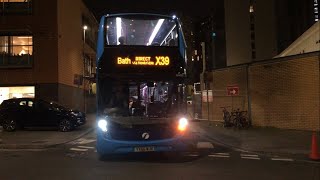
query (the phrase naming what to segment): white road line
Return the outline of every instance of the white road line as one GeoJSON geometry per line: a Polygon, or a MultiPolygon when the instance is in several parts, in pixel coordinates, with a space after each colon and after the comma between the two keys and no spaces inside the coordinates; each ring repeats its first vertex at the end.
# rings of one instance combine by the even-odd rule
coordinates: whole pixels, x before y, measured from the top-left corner
{"type": "Polygon", "coordinates": [[[214,147],[211,142],[198,142],[197,145],[198,150],[199,149],[206,148],[210,149],[214,148],[214,147]]]}
{"type": "Polygon", "coordinates": [[[90,149],[94,149],[94,147],[88,146],[76,146],[80,148],[90,149]]]}
{"type": "Polygon", "coordinates": [[[83,152],[88,151],[88,149],[84,149],[76,148],[70,148],[70,150],[75,151],[79,151],[83,152]]]}
{"type": "Polygon", "coordinates": [[[258,155],[248,154],[240,154],[240,156],[247,157],[258,157],[258,155]]]}
{"type": "Polygon", "coordinates": [[[256,160],[260,160],[260,158],[258,157],[243,157],[243,156],[240,158],[245,159],[256,160]]]}
{"type": "Polygon", "coordinates": [[[216,155],[228,155],[229,156],[231,154],[227,153],[213,153],[216,155]]]}
{"type": "Polygon", "coordinates": [[[92,140],[88,139],[89,140],[85,139],[76,143],[79,144],[87,144],[93,142],[97,141],[96,140],[92,140]]]}
{"type": "Polygon", "coordinates": [[[196,157],[200,155],[197,154],[189,154],[186,156],[196,157]]]}
{"type": "Polygon", "coordinates": [[[271,160],[278,161],[291,161],[291,162],[295,160],[287,158],[271,158],[271,160]]]}
{"type": "Polygon", "coordinates": [[[231,156],[225,155],[221,155],[211,154],[207,156],[212,157],[218,157],[225,158],[229,158],[231,156]]]}

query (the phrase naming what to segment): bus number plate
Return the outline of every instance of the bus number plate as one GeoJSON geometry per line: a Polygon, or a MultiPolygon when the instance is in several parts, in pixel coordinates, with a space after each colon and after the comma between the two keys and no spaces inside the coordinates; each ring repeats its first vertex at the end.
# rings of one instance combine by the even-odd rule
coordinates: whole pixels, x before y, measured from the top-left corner
{"type": "Polygon", "coordinates": [[[153,147],[135,147],[134,150],[134,152],[148,152],[155,151],[155,148],[153,147]]]}

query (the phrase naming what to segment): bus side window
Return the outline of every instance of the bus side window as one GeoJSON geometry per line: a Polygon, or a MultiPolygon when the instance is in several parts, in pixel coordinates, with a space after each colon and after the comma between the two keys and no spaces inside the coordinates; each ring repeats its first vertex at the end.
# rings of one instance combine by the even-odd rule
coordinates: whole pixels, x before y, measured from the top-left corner
{"type": "Polygon", "coordinates": [[[170,39],[168,43],[168,46],[175,46],[175,40],[174,39],[170,39]]]}

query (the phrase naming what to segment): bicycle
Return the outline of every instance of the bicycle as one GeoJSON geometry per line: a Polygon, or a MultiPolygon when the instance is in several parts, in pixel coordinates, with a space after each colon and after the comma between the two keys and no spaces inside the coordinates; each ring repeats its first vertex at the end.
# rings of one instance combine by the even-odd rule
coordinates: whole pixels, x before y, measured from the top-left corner
{"type": "Polygon", "coordinates": [[[241,111],[238,109],[234,111],[230,114],[233,116],[234,116],[233,123],[234,123],[234,127],[239,128],[239,129],[242,128],[249,128],[251,125],[249,121],[248,120],[247,115],[247,111],[241,111]]]}
{"type": "Polygon", "coordinates": [[[222,112],[223,110],[223,126],[226,127],[230,127],[234,126],[234,123],[231,117],[232,117],[231,114],[226,108],[230,107],[231,106],[228,106],[224,107],[219,107],[223,109],[222,112]]]}

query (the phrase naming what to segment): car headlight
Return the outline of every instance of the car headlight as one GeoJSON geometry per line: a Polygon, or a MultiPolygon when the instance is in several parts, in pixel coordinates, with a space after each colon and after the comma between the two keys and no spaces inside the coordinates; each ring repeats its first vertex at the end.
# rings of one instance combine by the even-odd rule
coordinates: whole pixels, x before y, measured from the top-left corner
{"type": "Polygon", "coordinates": [[[103,132],[107,132],[107,121],[104,119],[100,119],[98,122],[98,126],[103,132]]]}
{"type": "Polygon", "coordinates": [[[188,125],[188,120],[187,119],[183,117],[184,118],[180,118],[178,124],[178,130],[182,132],[186,130],[188,125]]]}

